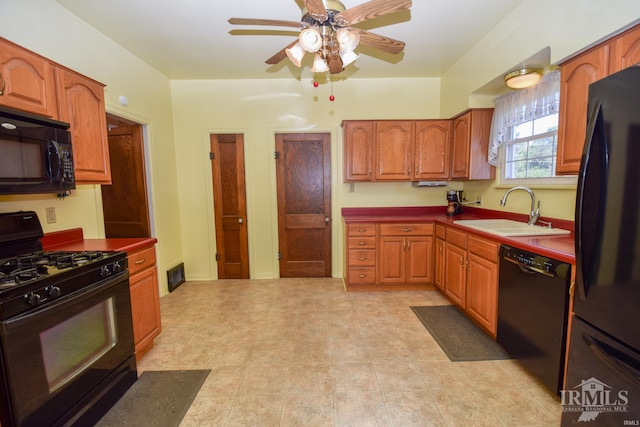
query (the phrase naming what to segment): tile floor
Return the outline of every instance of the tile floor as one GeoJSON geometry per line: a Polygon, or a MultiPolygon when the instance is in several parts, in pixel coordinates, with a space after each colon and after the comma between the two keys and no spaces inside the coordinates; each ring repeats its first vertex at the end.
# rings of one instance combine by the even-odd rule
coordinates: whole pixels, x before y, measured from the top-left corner
{"type": "Polygon", "coordinates": [[[224,280],[209,282],[187,282],[161,300],[163,332],[155,341],[155,346],[138,364],[139,370],[207,369],[211,372],[185,417],[181,426],[457,426],[559,426],[561,414],[559,400],[512,360],[451,363],[411,310],[410,305],[443,305],[449,302],[436,291],[404,292],[344,292],[341,279],[280,279],[276,280],[224,280]]]}

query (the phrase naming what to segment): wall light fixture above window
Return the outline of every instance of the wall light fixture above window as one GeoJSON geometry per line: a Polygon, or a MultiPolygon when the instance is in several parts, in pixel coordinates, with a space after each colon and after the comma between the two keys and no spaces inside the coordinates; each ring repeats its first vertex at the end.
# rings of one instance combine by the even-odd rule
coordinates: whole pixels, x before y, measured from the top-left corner
{"type": "Polygon", "coordinates": [[[541,78],[543,74],[543,70],[539,68],[525,68],[516,70],[505,75],[504,78],[505,84],[509,87],[515,89],[520,89],[529,87],[535,85],[541,78]]]}

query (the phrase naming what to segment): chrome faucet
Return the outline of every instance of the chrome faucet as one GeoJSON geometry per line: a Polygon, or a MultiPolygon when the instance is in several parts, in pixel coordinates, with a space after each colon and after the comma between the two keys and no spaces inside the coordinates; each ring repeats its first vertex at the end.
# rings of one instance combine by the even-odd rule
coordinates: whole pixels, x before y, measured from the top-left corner
{"type": "Polygon", "coordinates": [[[531,197],[531,212],[530,210],[528,225],[535,225],[539,217],[540,213],[540,201],[537,205],[537,210],[535,207],[536,203],[535,202],[535,196],[532,190],[525,186],[516,186],[507,190],[500,201],[500,206],[505,206],[508,196],[512,191],[517,190],[523,190],[529,193],[531,197]]]}

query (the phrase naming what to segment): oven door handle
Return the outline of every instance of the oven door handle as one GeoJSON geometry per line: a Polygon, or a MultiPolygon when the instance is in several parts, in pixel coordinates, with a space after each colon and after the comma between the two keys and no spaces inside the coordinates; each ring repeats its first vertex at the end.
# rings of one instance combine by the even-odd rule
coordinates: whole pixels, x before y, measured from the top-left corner
{"type": "Polygon", "coordinates": [[[72,293],[58,298],[35,310],[6,320],[1,323],[2,330],[2,334],[24,325],[27,323],[35,321],[42,317],[46,317],[51,312],[65,306],[77,303],[83,300],[93,297],[110,289],[120,284],[124,281],[128,285],[129,271],[125,270],[95,284],[87,286],[72,293]]]}

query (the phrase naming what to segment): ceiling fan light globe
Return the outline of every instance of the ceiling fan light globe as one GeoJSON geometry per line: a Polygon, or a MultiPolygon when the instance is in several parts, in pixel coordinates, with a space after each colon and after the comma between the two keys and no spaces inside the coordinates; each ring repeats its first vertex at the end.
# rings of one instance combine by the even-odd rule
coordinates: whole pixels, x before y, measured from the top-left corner
{"type": "Polygon", "coordinates": [[[341,50],[349,50],[353,51],[358,45],[360,40],[360,37],[358,33],[347,28],[341,28],[336,31],[336,39],[339,45],[341,50]]]}
{"type": "Polygon", "coordinates": [[[310,27],[302,30],[299,35],[299,43],[302,47],[302,48],[308,52],[315,53],[322,47],[323,39],[318,29],[314,27],[310,27]]]}
{"type": "Polygon", "coordinates": [[[359,58],[359,54],[358,56],[353,50],[341,50],[340,53],[340,57],[342,61],[343,67],[345,67],[349,65],[359,58]]]}
{"type": "Polygon", "coordinates": [[[313,67],[311,69],[312,72],[316,73],[320,73],[324,72],[329,71],[329,68],[326,61],[322,57],[318,52],[315,56],[314,61],[313,67]]]}
{"type": "Polygon", "coordinates": [[[300,67],[303,58],[305,54],[305,51],[300,44],[301,43],[296,43],[293,47],[286,49],[285,52],[288,57],[292,63],[298,67],[300,67]]]}

